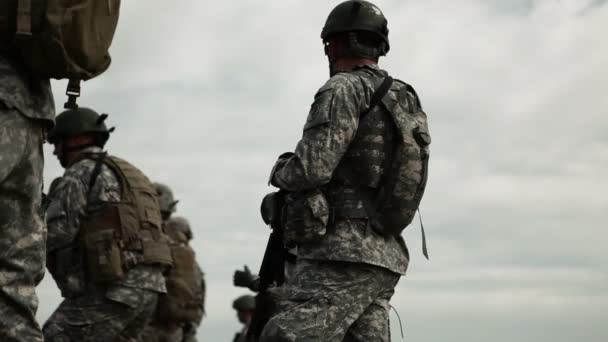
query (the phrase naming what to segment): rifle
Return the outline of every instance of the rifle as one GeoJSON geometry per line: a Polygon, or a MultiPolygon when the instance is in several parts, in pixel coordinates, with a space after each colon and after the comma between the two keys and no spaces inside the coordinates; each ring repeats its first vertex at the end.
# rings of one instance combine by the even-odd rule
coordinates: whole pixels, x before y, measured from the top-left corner
{"type": "Polygon", "coordinates": [[[265,196],[262,202],[261,209],[262,218],[266,224],[270,225],[272,231],[269,237],[261,266],[259,272],[259,292],[256,298],[256,306],[248,332],[248,336],[252,336],[257,340],[261,334],[265,325],[276,312],[276,300],[268,290],[269,288],[282,285],[285,280],[284,269],[287,255],[287,251],[283,243],[282,209],[284,204],[285,192],[281,190],[280,191],[271,193],[265,196]]]}

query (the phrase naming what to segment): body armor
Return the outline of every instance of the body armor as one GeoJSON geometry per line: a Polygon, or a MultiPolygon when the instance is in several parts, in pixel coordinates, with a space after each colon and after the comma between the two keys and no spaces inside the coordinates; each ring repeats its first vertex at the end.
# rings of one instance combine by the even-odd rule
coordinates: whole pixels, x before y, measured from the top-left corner
{"type": "Polygon", "coordinates": [[[89,279],[96,283],[106,283],[123,279],[126,270],[135,265],[127,265],[123,259],[123,252],[134,252],[140,257],[138,263],[145,264],[160,265],[169,267],[173,264],[168,237],[162,232],[160,212],[155,191],[147,177],[139,170],[127,162],[119,158],[102,154],[86,155],[96,161],[89,189],[89,196],[102,164],[110,168],[115,174],[121,185],[121,202],[101,202],[96,203],[89,198],[86,217],[82,221],[80,231],[81,246],[85,252],[87,273],[89,279]]]}
{"type": "Polygon", "coordinates": [[[172,226],[173,220],[169,220],[164,226],[164,230],[171,237],[171,251],[174,262],[174,266],[169,272],[166,277],[167,293],[160,296],[157,308],[157,322],[165,324],[169,323],[200,322],[204,313],[204,302],[205,294],[203,289],[202,278],[203,276],[196,262],[194,250],[188,244],[188,237],[181,231],[172,226]]]}

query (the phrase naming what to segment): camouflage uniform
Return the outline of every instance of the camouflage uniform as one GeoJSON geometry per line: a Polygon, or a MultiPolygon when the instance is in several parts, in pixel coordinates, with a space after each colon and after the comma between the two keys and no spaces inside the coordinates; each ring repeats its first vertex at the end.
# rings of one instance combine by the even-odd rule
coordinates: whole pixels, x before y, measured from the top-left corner
{"type": "MultiPolygon", "coordinates": [[[[117,177],[111,169],[104,164],[92,189],[88,188],[95,164],[94,160],[82,159],[69,167],[53,192],[49,209],[47,213],[48,225],[47,249],[49,264],[49,269],[65,299],[44,325],[43,331],[46,341],[137,341],[144,327],[152,317],[159,293],[167,292],[161,267],[139,264],[144,257],[137,252],[123,251],[124,264],[133,265],[123,279],[104,287],[96,285],[89,281],[83,266],[82,252],[77,236],[80,229],[80,224],[89,203],[112,202],[121,200],[120,185],[117,177]]],[[[87,147],[81,153],[102,153],[101,147],[87,147]]]]}
{"type": "Polygon", "coordinates": [[[39,326],[35,319],[38,302],[35,292],[35,287],[43,277],[45,260],[44,245],[44,225],[39,213],[42,189],[43,154],[42,147],[46,130],[54,122],[54,104],[49,79],[39,79],[21,66],[0,54],[0,341],[43,341],[39,326]]]}
{"type": "MultiPolygon", "coordinates": [[[[295,272],[285,285],[275,290],[276,294],[285,299],[279,314],[270,320],[263,332],[261,341],[342,341],[345,337],[357,341],[389,341],[388,316],[389,301],[400,276],[405,274],[410,259],[402,236],[382,236],[372,229],[365,217],[364,205],[352,195],[357,185],[353,183],[351,168],[361,168],[355,171],[365,175],[370,187],[377,187],[383,171],[381,167],[388,156],[384,144],[394,140],[396,133],[388,128],[391,119],[386,111],[379,106],[371,110],[361,121],[359,115],[369,109],[371,96],[387,74],[376,65],[356,67],[353,71],[337,73],[319,90],[311,107],[302,138],[296,148],[294,156],[279,159],[273,170],[270,181],[277,187],[290,191],[308,190],[322,187],[334,206],[362,211],[360,218],[344,218],[337,215],[320,242],[298,245],[295,272]]],[[[398,94],[405,85],[394,81],[389,94],[398,94]]],[[[410,104],[415,103],[415,94],[407,93],[410,104]]]]}

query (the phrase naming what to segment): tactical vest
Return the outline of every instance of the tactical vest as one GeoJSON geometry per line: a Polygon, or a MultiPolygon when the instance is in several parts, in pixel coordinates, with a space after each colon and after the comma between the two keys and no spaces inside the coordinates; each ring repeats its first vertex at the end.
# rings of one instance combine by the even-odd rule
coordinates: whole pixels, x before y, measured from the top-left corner
{"type": "Polygon", "coordinates": [[[418,207],[425,189],[427,179],[430,137],[427,124],[426,114],[422,111],[418,97],[412,87],[400,81],[395,80],[386,94],[377,105],[361,116],[356,135],[336,170],[334,177],[325,189],[333,208],[335,218],[362,218],[369,219],[375,229],[383,234],[398,235],[412,220],[418,207]]]}
{"type": "Polygon", "coordinates": [[[196,262],[194,250],[187,244],[188,240],[184,234],[171,227],[165,226],[165,231],[172,239],[171,250],[174,262],[174,266],[165,277],[166,281],[167,293],[160,295],[156,313],[157,321],[167,323],[198,322],[202,319],[204,312],[204,301],[205,295],[202,284],[203,276],[196,262]]]}
{"type": "Polygon", "coordinates": [[[97,161],[90,182],[86,216],[81,220],[80,239],[85,255],[88,279],[96,283],[107,283],[120,280],[124,277],[126,271],[137,264],[149,264],[170,267],[173,263],[168,237],[162,232],[160,211],[155,191],[147,177],[138,169],[129,163],[116,157],[103,154],[89,154],[84,157],[97,161]],[[112,170],[118,179],[121,187],[121,200],[117,202],[97,202],[91,198],[91,191],[100,172],[103,164],[112,170]],[[128,263],[123,257],[126,252],[134,252],[138,257],[135,264],[128,263]]]}

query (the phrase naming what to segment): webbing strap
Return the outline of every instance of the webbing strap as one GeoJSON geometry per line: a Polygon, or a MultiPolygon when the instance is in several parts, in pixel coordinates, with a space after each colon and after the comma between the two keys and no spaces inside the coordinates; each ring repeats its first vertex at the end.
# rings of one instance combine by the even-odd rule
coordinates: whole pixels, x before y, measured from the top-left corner
{"type": "Polygon", "coordinates": [[[16,34],[22,36],[32,36],[32,0],[18,0],[17,14],[16,23],[16,34]]]}
{"type": "Polygon", "coordinates": [[[88,203],[91,203],[90,198],[93,187],[95,185],[96,181],[99,176],[101,172],[101,169],[104,163],[104,160],[107,154],[108,153],[102,152],[104,153],[97,154],[96,158],[94,158],[95,161],[95,165],[91,175],[91,177],[89,181],[89,187],[87,195],[88,203]]]}
{"type": "Polygon", "coordinates": [[[387,76],[373,94],[370,101],[370,104],[367,110],[361,113],[360,119],[365,117],[369,112],[379,104],[386,95],[392,86],[393,80],[392,76],[387,76]]]}
{"type": "Polygon", "coordinates": [[[421,215],[420,209],[419,207],[417,211],[418,211],[420,223],[422,238],[422,248],[423,254],[427,260],[429,260],[429,256],[427,247],[426,236],[422,220],[421,215]]]}

